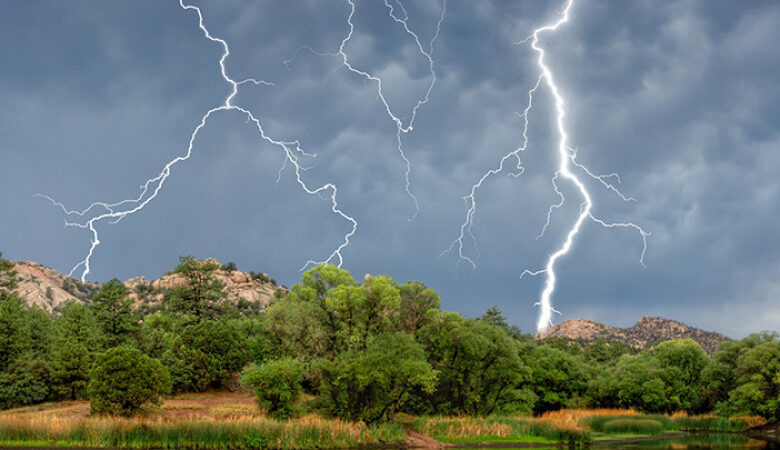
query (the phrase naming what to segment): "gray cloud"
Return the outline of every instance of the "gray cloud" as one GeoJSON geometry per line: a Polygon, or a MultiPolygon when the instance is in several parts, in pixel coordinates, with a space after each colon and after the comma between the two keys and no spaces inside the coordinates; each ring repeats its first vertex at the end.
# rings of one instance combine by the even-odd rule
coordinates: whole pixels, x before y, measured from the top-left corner
{"type": "MultiPolygon", "coordinates": [[[[597,172],[621,172],[624,191],[639,200],[628,204],[592,182],[597,214],[608,220],[634,220],[652,232],[645,270],[637,264],[642,240],[627,230],[608,231],[589,223],[569,256],[560,264],[560,284],[553,301],[565,318],[581,316],[625,326],[646,314],[658,314],[739,336],[765,328],[777,329],[780,242],[774,236],[780,213],[778,78],[780,9],[774,2],[578,0],[570,22],[542,40],[568,103],[567,123],[581,159],[597,172]]],[[[338,59],[299,52],[288,66],[282,63],[304,45],[333,53],[346,33],[347,3],[200,1],[209,29],[231,43],[227,68],[235,78],[253,77],[275,82],[275,87],[243,86],[236,100],[256,113],[271,136],[300,140],[307,150],[319,154],[303,177],[312,185],[335,181],[343,208],[361,222],[353,243],[344,253],[346,268],[356,273],[388,273],[399,280],[422,279],[442,294],[444,308],[475,316],[496,303],[523,329],[531,332],[537,311],[532,307],[543,280],[519,280],[522,269],[539,267],[560,241],[579,203],[575,196],[556,215],[547,236],[535,241],[554,193],[549,179],[555,167],[550,94],[541,89],[531,116],[530,148],[523,155],[526,172],[516,180],[503,174],[488,181],[478,195],[477,234],[481,258],[475,271],[440,253],[455,238],[466,211],[462,200],[478,177],[521,142],[520,112],[539,73],[530,47],[512,44],[558,13],[560,5],[535,2],[467,2],[452,0],[435,51],[438,83],[404,143],[412,165],[412,188],[423,208],[414,222],[406,221],[415,209],[403,190],[403,165],[395,147],[394,127],[377,98],[375,85],[345,70],[338,59]]],[[[37,191],[52,194],[73,208],[135,195],[139,184],[186,149],[186,141],[203,112],[222,102],[229,89],[218,73],[219,47],[203,38],[194,16],[172,1],[66,3],[47,1],[7,5],[0,21],[0,55],[5,65],[0,77],[0,179],[3,185],[0,248],[11,259],[32,259],[66,272],[84,254],[89,238],[82,230],[63,229],[59,211],[32,197],[37,191]]],[[[161,275],[184,253],[236,261],[242,269],[265,270],[286,284],[294,283],[305,260],[327,256],[350,227],[329,212],[329,203],[301,192],[288,168],[275,183],[284,155],[261,141],[237,112],[215,114],[197,140],[193,158],[177,167],[160,197],[140,214],[101,229],[102,244],[94,258],[94,280],[161,275]]],[[[356,36],[346,49],[355,65],[382,75],[389,103],[403,118],[430,81],[425,61],[379,1],[360,1],[355,19],[356,36]]],[[[426,42],[431,38],[439,10],[435,2],[408,3],[411,24],[426,42]]]]}

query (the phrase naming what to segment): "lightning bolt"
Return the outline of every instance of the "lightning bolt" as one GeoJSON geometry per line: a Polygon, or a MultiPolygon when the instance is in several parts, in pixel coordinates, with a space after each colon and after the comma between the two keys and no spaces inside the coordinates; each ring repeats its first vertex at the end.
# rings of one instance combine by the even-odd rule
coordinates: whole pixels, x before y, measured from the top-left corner
{"type": "Polygon", "coordinates": [[[324,193],[330,193],[331,211],[345,220],[351,223],[351,230],[345,235],[342,243],[323,261],[307,261],[303,268],[313,265],[333,262],[340,267],[343,262],[341,251],[348,246],[357,229],[357,221],[343,212],[340,208],[337,199],[338,190],[335,184],[327,183],[315,188],[309,187],[302,179],[301,172],[306,169],[301,167],[300,158],[317,156],[305,152],[298,141],[284,141],[275,139],[267,135],[260,122],[250,111],[232,103],[240,85],[250,83],[254,85],[273,86],[273,83],[252,78],[236,81],[228,75],[225,64],[230,52],[226,41],[211,34],[205,25],[202,13],[199,7],[187,4],[183,0],[179,0],[180,7],[184,10],[194,10],[198,17],[198,25],[207,39],[220,45],[223,49],[219,62],[222,78],[230,85],[231,89],[223,104],[207,111],[202,117],[200,122],[191,133],[186,153],[173,159],[166,164],[158,175],[148,180],[140,186],[140,194],[135,198],[123,200],[115,203],[95,202],[82,211],[70,210],[61,203],[46,195],[35,195],[48,200],[63,211],[66,216],[76,216],[88,219],[84,222],[76,222],[65,220],[66,227],[75,227],[89,230],[92,234],[91,243],[87,256],[70,271],[71,277],[80,267],[84,267],[80,279],[84,282],[91,269],[91,259],[100,242],[99,235],[96,225],[104,221],[114,224],[146,207],[159,194],[175,165],[191,158],[196,137],[212,115],[221,111],[236,111],[245,115],[247,124],[252,123],[263,140],[283,150],[285,157],[285,167],[288,162],[293,165],[298,184],[307,194],[319,196],[324,193]]]}
{"type": "Polygon", "coordinates": [[[522,114],[523,122],[523,138],[522,145],[502,158],[497,168],[487,171],[472,188],[470,194],[464,198],[467,208],[465,220],[460,229],[460,234],[441,255],[457,250],[459,261],[467,261],[474,269],[476,265],[475,259],[464,254],[464,240],[468,234],[476,246],[476,241],[472,230],[474,226],[474,218],[477,208],[476,192],[488,178],[503,171],[505,161],[515,158],[519,172],[512,175],[517,176],[524,170],[518,153],[527,149],[528,115],[533,105],[533,97],[543,79],[554,100],[558,138],[557,148],[559,159],[559,166],[552,179],[553,188],[559,200],[548,209],[545,223],[537,239],[542,237],[550,224],[554,210],[562,207],[565,201],[565,195],[559,190],[558,181],[562,179],[571,182],[582,197],[578,218],[566,234],[566,238],[558,249],[550,255],[544,268],[536,271],[524,270],[519,277],[546,275],[546,281],[539,300],[535,305],[541,307],[536,328],[542,334],[552,323],[552,313],[557,311],[553,308],[551,299],[556,287],[557,277],[555,270],[558,260],[568,254],[584,222],[588,219],[606,228],[629,228],[638,232],[642,238],[643,246],[639,261],[643,267],[646,252],[648,232],[632,222],[606,222],[592,214],[593,202],[590,194],[582,180],[571,169],[576,168],[618,196],[624,201],[635,201],[634,197],[626,197],[610,180],[614,179],[620,185],[620,176],[614,173],[599,176],[577,161],[577,151],[569,145],[569,139],[565,124],[565,102],[559,91],[552,72],[545,62],[545,49],[539,45],[539,36],[543,33],[556,31],[560,26],[569,21],[569,14],[574,0],[568,0],[563,6],[561,17],[553,23],[535,29],[531,35],[515,44],[523,44],[530,41],[532,49],[538,54],[537,64],[541,72],[535,86],[528,92],[528,104],[522,114]]]}
{"type": "Polygon", "coordinates": [[[429,102],[431,93],[435,86],[437,79],[433,57],[435,43],[438,38],[446,14],[447,0],[443,0],[440,15],[432,38],[426,48],[422,43],[418,34],[411,29],[408,23],[409,16],[407,11],[400,0],[394,0],[394,5],[388,0],[384,0],[384,4],[388,10],[388,14],[391,19],[402,26],[405,31],[414,41],[420,53],[427,59],[431,80],[423,97],[419,98],[410,113],[410,117],[406,123],[391,108],[385,96],[383,89],[383,82],[381,78],[365,70],[359,69],[352,65],[345,50],[346,46],[353,37],[355,28],[353,20],[356,9],[355,0],[347,0],[350,7],[347,22],[349,29],[347,34],[341,42],[336,53],[326,53],[317,51],[310,47],[301,47],[288,59],[283,62],[288,68],[299,52],[306,50],[318,56],[327,56],[340,58],[342,66],[351,72],[358,75],[368,81],[375,83],[377,87],[377,94],[384,107],[386,114],[396,127],[397,150],[405,165],[404,179],[405,185],[405,191],[414,204],[415,212],[409,217],[409,221],[414,220],[419,213],[420,208],[418,200],[411,190],[411,163],[406,154],[403,144],[403,136],[413,131],[415,122],[418,112],[422,106],[429,102]],[[396,14],[396,5],[402,14],[403,18],[396,14]]]}

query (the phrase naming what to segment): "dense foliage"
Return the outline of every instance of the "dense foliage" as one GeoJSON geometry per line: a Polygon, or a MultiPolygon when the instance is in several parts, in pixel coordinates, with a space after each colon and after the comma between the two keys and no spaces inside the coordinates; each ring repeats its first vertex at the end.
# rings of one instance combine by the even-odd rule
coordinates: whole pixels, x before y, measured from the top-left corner
{"type": "Polygon", "coordinates": [[[134,414],[144,406],[148,404],[157,405],[161,404],[162,397],[170,391],[170,377],[167,371],[157,359],[151,358],[143,354],[137,349],[122,346],[110,349],[98,356],[90,373],[88,392],[92,413],[107,413],[126,416],[134,414]]]}
{"type": "Polygon", "coordinates": [[[217,272],[236,268],[184,257],[175,271],[185,282],[177,287],[155,291],[148,285],[140,285],[133,293],[118,280],[111,280],[85,304],[67,303],[55,315],[26,305],[15,293],[13,265],[0,260],[0,409],[53,400],[91,398],[93,410],[127,414],[168,392],[195,392],[238,388],[239,380],[257,394],[259,405],[277,417],[290,417],[305,409],[346,419],[370,423],[391,420],[397,412],[432,415],[537,413],[572,407],[628,407],[653,414],[683,410],[691,413],[714,412],[725,415],[761,415],[771,420],[780,420],[780,341],[774,333],[754,334],[740,341],[726,341],[711,359],[694,340],[669,341],[640,352],[618,342],[597,341],[589,344],[558,339],[535,340],[508,324],[497,307],[490,308],[478,319],[440,310],[440,296],[420,282],[400,284],[388,276],[367,276],[361,284],[346,271],[332,266],[318,266],[304,273],[301,282],[286,290],[281,288],[268,307],[229,302],[217,272]],[[127,403],[115,395],[130,388],[131,383],[139,400],[127,403]],[[156,304],[147,300],[155,295],[162,300],[156,304]],[[137,373],[144,379],[131,380],[137,373]]]}

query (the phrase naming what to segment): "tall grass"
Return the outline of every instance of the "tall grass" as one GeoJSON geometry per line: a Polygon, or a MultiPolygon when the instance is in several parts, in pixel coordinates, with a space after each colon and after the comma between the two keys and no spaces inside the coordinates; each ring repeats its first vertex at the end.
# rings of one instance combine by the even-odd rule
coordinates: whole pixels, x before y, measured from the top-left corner
{"type": "Polygon", "coordinates": [[[738,417],[728,418],[712,416],[703,416],[699,417],[688,417],[675,419],[681,431],[713,431],[736,432],[744,431],[754,426],[759,426],[766,423],[765,419],[753,417],[738,417]]]}
{"type": "Polygon", "coordinates": [[[492,441],[515,442],[528,442],[530,437],[539,439],[535,442],[566,443],[583,443],[591,441],[589,432],[575,428],[560,427],[541,419],[516,416],[460,417],[437,417],[418,417],[411,420],[411,425],[420,433],[442,441],[451,442],[488,442],[492,441]]]}
{"type": "Polygon", "coordinates": [[[676,420],[664,415],[643,415],[633,414],[631,415],[619,415],[605,416],[595,415],[587,418],[582,422],[589,427],[592,431],[610,434],[657,434],[664,431],[679,431],[679,427],[676,422],[676,420]]]}
{"type": "Polygon", "coordinates": [[[209,448],[280,448],[347,447],[359,445],[405,441],[406,437],[400,425],[390,424],[368,427],[361,423],[352,423],[312,416],[308,416],[289,421],[278,421],[262,417],[244,417],[237,419],[216,420],[212,419],[167,421],[159,420],[104,418],[71,419],[50,417],[26,418],[4,416],[0,422],[0,442],[14,444],[37,442],[61,445],[134,448],[177,448],[186,447],[209,448]]]}

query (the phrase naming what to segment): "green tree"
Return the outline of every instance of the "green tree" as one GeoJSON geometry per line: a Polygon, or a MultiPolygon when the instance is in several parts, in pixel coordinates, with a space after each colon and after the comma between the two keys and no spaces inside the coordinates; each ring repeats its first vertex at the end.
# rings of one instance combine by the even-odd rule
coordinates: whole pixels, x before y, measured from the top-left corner
{"type": "Polygon", "coordinates": [[[5,370],[0,372],[0,409],[4,409],[34,404],[45,401],[50,397],[49,384],[49,367],[43,359],[39,358],[28,359],[24,358],[19,358],[9,367],[5,370]]]}
{"type": "Polygon", "coordinates": [[[728,393],[728,399],[719,403],[717,408],[720,413],[727,415],[759,415],[772,421],[780,420],[780,342],[774,334],[766,333],[762,335],[754,335],[748,338],[748,345],[743,347],[736,357],[735,365],[732,373],[735,379],[734,386],[728,393]]]}
{"type": "Polygon", "coordinates": [[[252,389],[257,396],[258,405],[269,412],[274,418],[285,419],[293,416],[298,413],[296,402],[302,391],[304,365],[299,361],[290,357],[266,362],[260,365],[250,365],[244,370],[241,380],[242,384],[252,389]]]}
{"type": "Polygon", "coordinates": [[[584,377],[585,373],[583,365],[577,358],[566,351],[558,348],[546,345],[533,347],[524,355],[526,363],[531,369],[530,386],[537,397],[537,401],[534,405],[534,412],[538,414],[547,411],[573,407],[577,406],[587,387],[584,377]]]}
{"type": "Polygon", "coordinates": [[[437,293],[433,289],[427,288],[422,282],[409,282],[399,287],[400,299],[400,322],[402,330],[410,333],[414,333],[421,327],[430,322],[439,309],[441,301],[437,293]]]}
{"type": "Polygon", "coordinates": [[[702,412],[703,373],[709,364],[709,359],[699,344],[690,339],[663,342],[652,349],[630,356],[624,355],[614,367],[606,368],[590,391],[596,404],[607,407],[617,406],[634,408],[644,412],[655,413],[668,413],[683,410],[693,413],[702,412]]]}
{"type": "Polygon", "coordinates": [[[185,327],[179,335],[171,338],[170,352],[165,353],[162,359],[171,370],[171,374],[174,380],[174,389],[181,391],[202,391],[208,388],[222,388],[231,378],[232,374],[237,373],[249,362],[249,354],[245,340],[236,329],[226,323],[208,320],[204,320],[196,324],[185,327]]]}
{"type": "Polygon", "coordinates": [[[529,412],[535,396],[522,386],[529,381],[530,372],[519,357],[517,342],[511,338],[506,330],[485,320],[466,319],[455,313],[443,312],[436,315],[431,323],[417,331],[417,337],[426,349],[429,361],[439,373],[438,385],[433,395],[423,396],[419,404],[428,404],[419,413],[453,414],[462,413],[478,415],[514,412],[529,412]]]}
{"type": "Polygon", "coordinates": [[[182,316],[193,316],[198,320],[208,319],[215,320],[219,318],[223,312],[223,301],[226,296],[221,282],[216,278],[216,274],[222,267],[214,260],[199,261],[190,256],[180,257],[180,263],[173,272],[185,278],[185,284],[172,289],[165,296],[164,302],[171,311],[182,316]]]}
{"type": "Polygon", "coordinates": [[[88,388],[91,409],[93,413],[101,414],[105,413],[126,416],[132,415],[141,409],[146,404],[159,405],[162,401],[163,396],[170,392],[170,378],[168,372],[159,361],[142,354],[139,350],[130,347],[120,346],[108,350],[98,357],[90,374],[90,380],[88,388]]]}
{"type": "Polygon", "coordinates": [[[29,342],[29,329],[25,326],[23,302],[20,298],[12,294],[0,296],[0,371],[6,370],[22,353],[29,342]]]}
{"type": "Polygon", "coordinates": [[[102,349],[103,338],[98,323],[89,307],[73,302],[67,302],[63,308],[60,316],[56,322],[50,356],[52,391],[62,398],[73,399],[86,398],[86,389],[95,354],[102,349]]]}
{"type": "Polygon", "coordinates": [[[324,379],[321,388],[323,395],[329,399],[329,409],[336,416],[355,421],[363,421],[369,424],[380,421],[392,420],[399,407],[418,389],[431,394],[436,386],[436,372],[426,360],[424,350],[410,334],[401,332],[379,334],[373,339],[365,351],[350,350],[340,354],[332,361],[323,362],[324,379]]]}
{"type": "Polygon", "coordinates": [[[706,353],[699,344],[691,339],[682,339],[659,343],[650,351],[660,370],[659,374],[664,383],[668,395],[677,408],[693,414],[705,412],[702,407],[702,372],[710,364],[710,360],[706,353]]]}
{"type": "Polygon", "coordinates": [[[139,317],[133,309],[133,301],[128,298],[130,291],[122,282],[115,278],[102,286],[101,290],[92,298],[91,308],[106,340],[105,347],[112,347],[129,343],[139,329],[139,317]]]}
{"type": "Polygon", "coordinates": [[[16,275],[17,273],[14,269],[15,264],[2,258],[2,252],[0,252],[0,300],[11,293],[17,288],[16,275]]]}

